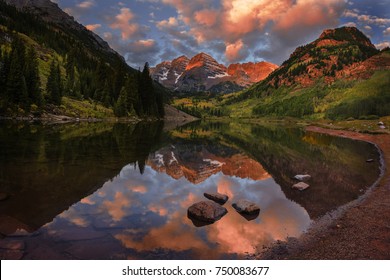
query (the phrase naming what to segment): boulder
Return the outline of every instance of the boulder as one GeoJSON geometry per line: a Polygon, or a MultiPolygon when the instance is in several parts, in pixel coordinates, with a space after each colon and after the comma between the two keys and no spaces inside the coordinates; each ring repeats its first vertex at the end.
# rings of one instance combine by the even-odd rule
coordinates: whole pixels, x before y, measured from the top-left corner
{"type": "Polygon", "coordinates": [[[302,175],[298,174],[299,175],[295,175],[294,178],[300,181],[308,181],[311,177],[310,175],[306,174],[302,175]]]}
{"type": "Polygon", "coordinates": [[[260,207],[256,205],[256,204],[252,202],[247,200],[242,199],[232,204],[232,205],[238,213],[242,214],[251,215],[255,215],[259,214],[260,210],[260,207]]]}
{"type": "Polygon", "coordinates": [[[379,127],[380,129],[384,129],[387,128],[383,125],[380,125],[379,127]]]}
{"type": "Polygon", "coordinates": [[[218,193],[204,193],[204,196],[209,199],[215,202],[216,202],[221,205],[225,204],[229,197],[226,195],[218,193]]]}
{"type": "Polygon", "coordinates": [[[292,187],[293,189],[297,189],[301,191],[306,189],[310,186],[309,185],[303,182],[299,182],[299,183],[293,185],[292,187]]]}
{"type": "Polygon", "coordinates": [[[379,126],[383,125],[382,126],[385,124],[381,121],[379,121],[378,123],[378,127],[379,126]]]}
{"type": "Polygon", "coordinates": [[[189,218],[208,223],[212,223],[220,219],[227,213],[227,209],[212,201],[201,201],[196,203],[195,203],[189,207],[187,212],[189,218]]]}
{"type": "Polygon", "coordinates": [[[366,162],[369,163],[374,162],[374,159],[367,159],[366,162]]]}

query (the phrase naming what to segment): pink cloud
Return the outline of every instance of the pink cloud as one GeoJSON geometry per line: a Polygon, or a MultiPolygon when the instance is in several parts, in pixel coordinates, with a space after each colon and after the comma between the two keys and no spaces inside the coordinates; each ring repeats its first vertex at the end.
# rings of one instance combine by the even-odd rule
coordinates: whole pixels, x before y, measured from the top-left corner
{"type": "Polygon", "coordinates": [[[136,51],[145,51],[143,50],[153,48],[157,45],[156,44],[155,40],[151,39],[146,39],[148,40],[140,40],[136,41],[131,44],[133,50],[136,51]]]}
{"type": "Polygon", "coordinates": [[[130,22],[134,19],[134,15],[132,12],[129,8],[121,8],[119,14],[115,16],[115,21],[109,26],[113,29],[119,29],[121,32],[121,36],[123,40],[129,39],[138,32],[140,31],[140,26],[136,23],[134,23],[130,22]]]}
{"type": "Polygon", "coordinates": [[[241,55],[242,48],[244,47],[243,41],[242,40],[238,40],[237,42],[230,44],[226,44],[226,48],[225,55],[228,61],[236,61],[241,55]]]}
{"type": "Polygon", "coordinates": [[[315,0],[298,0],[295,5],[292,5],[283,15],[276,24],[276,29],[288,30],[300,26],[310,27],[315,26],[320,26],[330,24],[335,24],[338,19],[338,13],[340,1],[338,0],[317,1],[315,0]]]}
{"type": "MultiPolygon", "coordinates": [[[[261,1],[255,0],[220,0],[221,5],[219,9],[211,6],[210,1],[200,0],[193,1],[175,0],[162,0],[163,3],[171,5],[177,10],[179,23],[183,23],[190,31],[189,33],[195,38],[198,43],[213,42],[216,40],[222,41],[226,45],[225,52],[226,59],[232,62],[238,59],[245,59],[245,54],[249,54],[247,46],[254,48],[253,44],[258,41],[265,33],[272,34],[269,41],[277,45],[296,44],[287,41],[297,41],[300,37],[303,39],[315,32],[325,28],[337,26],[339,18],[345,9],[346,4],[344,0],[325,0],[321,1],[313,0],[265,0],[261,1]],[[290,30],[294,30],[294,36],[286,37],[286,35],[290,30]]],[[[350,15],[354,12],[350,10],[350,15]]]]}
{"type": "Polygon", "coordinates": [[[91,25],[86,25],[86,28],[91,31],[95,31],[97,29],[101,27],[101,24],[89,24],[91,25]]]}
{"type": "Polygon", "coordinates": [[[205,10],[197,11],[194,15],[195,19],[199,24],[204,25],[209,27],[213,26],[216,22],[217,20],[218,12],[215,10],[211,10],[203,9],[205,10]]]}
{"type": "Polygon", "coordinates": [[[171,28],[169,27],[174,27],[178,26],[178,22],[176,18],[172,17],[171,16],[168,20],[164,20],[157,22],[156,27],[160,29],[171,28]]]}

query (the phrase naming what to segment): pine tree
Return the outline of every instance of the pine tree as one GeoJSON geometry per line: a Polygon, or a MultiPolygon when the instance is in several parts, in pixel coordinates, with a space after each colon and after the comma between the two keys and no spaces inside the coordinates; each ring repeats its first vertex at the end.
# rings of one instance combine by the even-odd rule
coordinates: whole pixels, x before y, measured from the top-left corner
{"type": "Polygon", "coordinates": [[[24,79],[23,72],[25,57],[25,52],[23,44],[20,43],[18,39],[14,39],[14,40],[11,46],[11,50],[9,66],[9,71],[7,76],[6,87],[6,94],[5,92],[6,99],[15,104],[21,103],[25,103],[27,100],[20,100],[26,96],[22,94],[24,90],[24,79]]]}
{"type": "Polygon", "coordinates": [[[46,88],[48,96],[48,101],[53,104],[58,105],[62,104],[61,103],[62,93],[62,85],[60,69],[58,64],[53,60],[50,67],[50,70],[47,82],[46,88]]]}
{"type": "Polygon", "coordinates": [[[127,79],[125,83],[126,97],[126,108],[128,115],[132,115],[136,114],[135,108],[138,107],[139,99],[137,82],[134,76],[130,75],[127,79]]]}
{"type": "Polygon", "coordinates": [[[40,80],[39,74],[38,63],[35,51],[33,47],[30,47],[27,53],[26,62],[24,73],[29,102],[41,107],[43,102],[42,93],[40,86],[41,85],[40,80]]]}
{"type": "Polygon", "coordinates": [[[150,75],[149,66],[150,65],[146,62],[144,66],[144,68],[142,72],[141,77],[139,88],[144,114],[150,116],[158,116],[158,113],[156,96],[153,85],[153,81],[150,75]]]}
{"type": "Polygon", "coordinates": [[[126,104],[126,95],[127,95],[125,87],[122,87],[120,94],[116,103],[114,107],[114,111],[115,115],[119,117],[123,117],[127,115],[126,104]]]}

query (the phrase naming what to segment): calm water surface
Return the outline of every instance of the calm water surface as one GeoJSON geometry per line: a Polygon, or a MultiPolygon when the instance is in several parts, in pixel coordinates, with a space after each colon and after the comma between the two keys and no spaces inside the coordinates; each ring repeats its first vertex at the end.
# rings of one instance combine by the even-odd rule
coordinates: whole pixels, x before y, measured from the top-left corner
{"type": "Polygon", "coordinates": [[[230,259],[243,258],[273,241],[299,236],[316,219],[359,196],[379,175],[377,150],[370,144],[308,132],[294,127],[265,126],[239,123],[192,123],[167,132],[163,123],[114,124],[108,123],[53,125],[1,122],[0,127],[0,192],[7,195],[7,199],[0,201],[0,258],[51,259],[230,259]],[[205,199],[203,193],[219,191],[231,197],[225,205],[229,213],[214,224],[197,228],[187,216],[187,208],[194,203],[205,199]],[[232,208],[231,203],[240,198],[251,200],[261,207],[260,216],[250,221],[245,219],[232,208]],[[302,192],[291,189],[294,174],[311,174],[310,188],[302,192]],[[373,163],[366,163],[367,158],[375,159],[373,163]]]}

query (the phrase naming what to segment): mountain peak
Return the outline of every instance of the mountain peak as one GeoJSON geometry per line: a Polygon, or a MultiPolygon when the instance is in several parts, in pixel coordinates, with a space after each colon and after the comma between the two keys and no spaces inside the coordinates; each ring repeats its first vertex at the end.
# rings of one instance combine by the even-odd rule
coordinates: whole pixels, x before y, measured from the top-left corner
{"type": "Polygon", "coordinates": [[[297,48],[281,66],[281,67],[270,76],[265,83],[277,88],[282,85],[290,85],[299,84],[305,86],[311,86],[319,79],[324,79],[328,84],[340,78],[351,75],[351,71],[365,60],[379,52],[368,38],[359,30],[354,27],[342,27],[340,28],[324,30],[318,39],[306,45],[297,48]]]}
{"type": "Polygon", "coordinates": [[[324,30],[317,41],[317,46],[322,41],[328,40],[328,42],[337,42],[336,45],[342,43],[351,43],[355,44],[364,45],[371,48],[375,48],[375,47],[371,42],[369,38],[365,35],[358,29],[355,27],[350,27],[344,26],[346,27],[342,27],[334,29],[330,29],[324,30]]]}
{"type": "Polygon", "coordinates": [[[203,52],[202,52],[192,57],[188,64],[186,68],[186,70],[189,70],[193,68],[211,65],[218,67],[225,66],[218,64],[218,63],[214,58],[207,54],[203,52]]]}
{"type": "Polygon", "coordinates": [[[197,54],[190,59],[183,55],[173,60],[169,63],[165,62],[160,63],[151,69],[152,78],[160,83],[164,86],[180,92],[201,92],[208,91],[214,93],[227,93],[241,90],[249,86],[254,83],[264,79],[274,70],[279,66],[266,62],[260,62],[256,63],[250,62],[242,64],[238,63],[226,66],[217,62],[212,56],[204,52],[197,54]]]}
{"type": "Polygon", "coordinates": [[[183,55],[182,55],[178,57],[173,60],[172,61],[172,62],[175,61],[188,60],[189,62],[189,58],[187,56],[183,55]]]}

